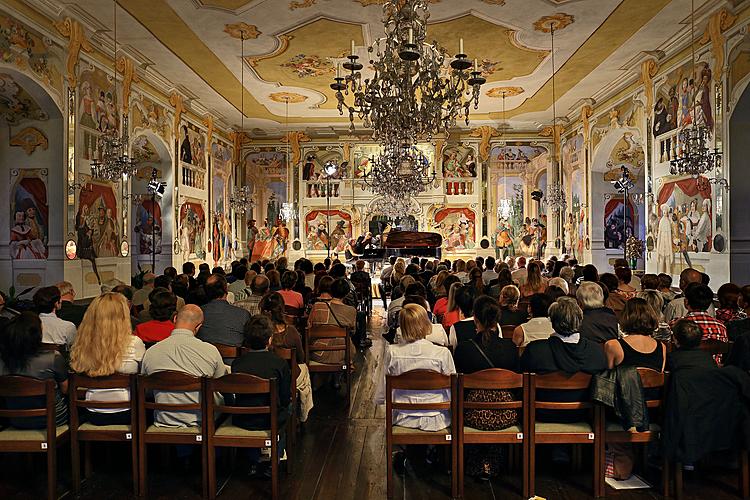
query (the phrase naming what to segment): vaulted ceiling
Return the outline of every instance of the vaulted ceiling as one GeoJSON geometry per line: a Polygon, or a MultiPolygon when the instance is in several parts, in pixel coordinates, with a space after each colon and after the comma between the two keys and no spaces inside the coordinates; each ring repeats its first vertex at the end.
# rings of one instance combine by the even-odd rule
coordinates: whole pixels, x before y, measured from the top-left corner
{"type": "MultiPolygon", "coordinates": [[[[382,0],[118,0],[117,43],[146,68],[168,81],[230,125],[238,126],[244,99],[245,127],[263,129],[272,133],[285,126],[287,109],[284,96],[289,97],[288,121],[296,126],[345,128],[346,120],[339,115],[330,84],[353,39],[358,54],[366,57],[368,44],[382,35],[382,0]],[[252,36],[244,42],[244,78],[242,74],[241,42],[236,30],[245,28],[252,36]]],[[[552,79],[550,21],[559,23],[555,33],[556,98],[558,115],[567,113],[584,98],[602,99],[636,77],[642,53],[659,49],[669,52],[688,40],[690,0],[431,0],[428,39],[436,41],[451,53],[457,52],[459,38],[463,38],[468,56],[479,60],[487,80],[472,125],[500,122],[503,116],[502,88],[508,91],[505,106],[511,127],[532,131],[551,119],[552,79]]],[[[114,5],[108,0],[63,0],[66,11],[99,23],[101,37],[111,37],[114,5]]],[[[696,0],[698,11],[704,14],[720,3],[716,0],[696,0]]],[[[32,5],[44,0],[23,0],[32,5]]]]}

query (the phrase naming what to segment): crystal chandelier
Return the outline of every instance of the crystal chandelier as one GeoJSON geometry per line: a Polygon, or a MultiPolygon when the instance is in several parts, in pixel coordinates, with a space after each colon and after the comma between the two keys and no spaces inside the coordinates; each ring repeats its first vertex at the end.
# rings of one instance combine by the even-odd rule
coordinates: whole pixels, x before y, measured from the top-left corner
{"type": "Polygon", "coordinates": [[[383,152],[380,156],[371,158],[373,168],[363,176],[364,184],[375,194],[394,199],[405,199],[419,194],[425,191],[436,179],[435,169],[431,167],[429,160],[416,146],[403,145],[397,146],[386,144],[383,152]]]}
{"type": "Polygon", "coordinates": [[[565,192],[561,183],[556,181],[548,186],[546,196],[546,205],[551,209],[554,214],[558,215],[565,212],[567,205],[565,192]]]}
{"type": "Polygon", "coordinates": [[[281,219],[288,223],[296,218],[296,211],[293,203],[289,202],[284,202],[280,210],[280,215],[281,219]]]}
{"type": "Polygon", "coordinates": [[[376,57],[369,61],[375,71],[371,78],[363,78],[361,71],[363,67],[354,51],[354,42],[343,68],[349,71],[344,77],[337,68],[337,75],[330,87],[336,92],[339,113],[349,112],[350,132],[354,130],[355,117],[362,120],[364,127],[373,127],[373,138],[382,143],[415,143],[419,140],[428,140],[436,133],[449,131],[459,118],[464,118],[468,126],[471,103],[477,110],[481,84],[486,83],[474,59],[473,71],[467,71],[472,65],[463,49],[463,38],[459,44],[459,52],[451,62],[449,68],[445,66],[447,50],[435,42],[427,43],[428,0],[387,0],[383,8],[385,37],[377,39],[367,50],[376,57]],[[349,105],[345,99],[351,94],[351,101],[349,105]]]}
{"type": "MultiPolygon", "coordinates": [[[[507,198],[506,162],[502,162],[503,170],[503,197],[498,201],[497,214],[498,218],[505,220],[509,219],[513,215],[514,211],[513,204],[511,200],[507,198]]],[[[506,90],[502,90],[503,122],[503,133],[504,135],[506,117],[505,116],[506,107],[505,106],[506,90]]]]}
{"type": "MultiPolygon", "coordinates": [[[[103,180],[114,182],[125,180],[130,176],[134,175],[137,169],[137,160],[129,156],[127,151],[129,143],[128,126],[128,120],[127,115],[123,115],[122,132],[121,136],[116,129],[101,135],[97,140],[100,157],[92,160],[90,165],[92,177],[103,180]]],[[[113,1],[113,32],[114,46],[113,81],[116,90],[117,83],[117,2],[113,1]]]]}
{"type": "MultiPolygon", "coordinates": [[[[716,172],[718,179],[721,175],[722,154],[717,147],[712,149],[708,147],[711,137],[711,131],[703,124],[699,125],[695,124],[695,111],[691,110],[693,125],[682,130],[679,135],[680,149],[679,155],[670,161],[670,172],[674,175],[689,175],[695,178],[712,171],[716,172]]],[[[691,38],[692,60],[692,72],[695,76],[695,42],[694,38],[695,24],[695,11],[694,0],[691,0],[691,38]]],[[[714,182],[728,187],[724,178],[714,182]]]]}
{"type": "Polygon", "coordinates": [[[386,195],[381,198],[376,199],[371,206],[371,211],[375,213],[379,213],[387,217],[394,218],[400,218],[418,214],[420,210],[419,206],[414,198],[409,197],[405,198],[398,198],[386,195]]]}
{"type": "Polygon", "coordinates": [[[229,200],[229,204],[231,208],[236,213],[245,214],[246,212],[254,207],[254,202],[251,198],[251,194],[249,186],[245,185],[246,186],[235,186],[229,200]]]}

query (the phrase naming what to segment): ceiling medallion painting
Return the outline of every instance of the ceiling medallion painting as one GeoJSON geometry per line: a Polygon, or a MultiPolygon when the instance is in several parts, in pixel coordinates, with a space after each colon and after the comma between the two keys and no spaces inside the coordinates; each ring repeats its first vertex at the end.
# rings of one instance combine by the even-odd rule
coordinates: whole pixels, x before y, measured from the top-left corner
{"type": "Polygon", "coordinates": [[[328,60],[322,60],[319,56],[315,55],[298,54],[286,62],[279,65],[284,68],[290,68],[296,74],[298,78],[315,77],[322,76],[334,73],[334,65],[328,60]]]}
{"type": "Polygon", "coordinates": [[[484,94],[491,98],[495,98],[512,97],[517,96],[525,92],[524,88],[515,86],[516,87],[496,87],[489,90],[484,94]]]}
{"type": "Polygon", "coordinates": [[[559,31],[574,23],[574,16],[564,13],[555,13],[557,14],[542,17],[533,24],[535,30],[545,33],[550,33],[554,28],[554,31],[559,31]]]}
{"type": "Polygon", "coordinates": [[[505,0],[482,0],[484,3],[492,5],[501,6],[505,5],[505,0]]]}
{"type": "Polygon", "coordinates": [[[21,131],[10,139],[10,146],[17,147],[21,147],[29,157],[39,146],[43,150],[48,150],[48,140],[42,131],[34,127],[26,127],[21,131]]]}
{"type": "Polygon", "coordinates": [[[301,103],[307,100],[308,98],[307,96],[296,93],[290,92],[276,92],[269,95],[270,99],[275,102],[295,104],[296,103],[301,103]]]}
{"type": "Polygon", "coordinates": [[[290,2],[289,6],[289,10],[293,10],[297,9],[310,7],[316,4],[318,0],[306,0],[298,1],[294,0],[290,2]]]}
{"type": "Polygon", "coordinates": [[[262,34],[257,28],[257,26],[248,24],[244,22],[238,22],[240,23],[227,24],[225,25],[224,32],[237,39],[244,38],[245,40],[250,39],[257,39],[260,34],[262,34]]]}
{"type": "MultiPolygon", "coordinates": [[[[381,5],[385,4],[387,0],[353,0],[359,3],[364,7],[370,6],[373,5],[381,5]]],[[[427,3],[431,3],[432,4],[440,2],[440,0],[427,0],[427,3]]],[[[399,2],[403,4],[403,0],[399,2]]],[[[503,1],[504,3],[504,0],[500,0],[503,1]]]]}
{"type": "Polygon", "coordinates": [[[25,90],[8,74],[0,74],[0,119],[4,119],[9,125],[15,125],[24,120],[47,120],[48,116],[25,90]]]}

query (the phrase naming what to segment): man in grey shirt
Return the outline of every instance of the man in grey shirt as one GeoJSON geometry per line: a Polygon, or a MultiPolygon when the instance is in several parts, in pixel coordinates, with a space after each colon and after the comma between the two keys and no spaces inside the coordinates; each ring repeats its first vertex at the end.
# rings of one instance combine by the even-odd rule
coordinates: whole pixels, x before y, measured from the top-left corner
{"type": "MultiPolygon", "coordinates": [[[[201,309],[194,305],[186,305],[176,316],[175,327],[170,336],[156,344],[147,350],[142,362],[142,374],[147,375],[168,370],[181,372],[198,377],[203,376],[218,378],[229,372],[216,347],[195,337],[196,332],[200,329],[204,319],[201,309]]],[[[173,427],[195,427],[201,424],[199,412],[187,411],[155,411],[155,425],[173,427]]],[[[196,392],[176,392],[156,391],[155,398],[157,403],[178,404],[191,404],[200,402],[200,394],[196,392]]]]}
{"type": "Polygon", "coordinates": [[[270,283],[267,277],[262,275],[255,276],[255,277],[250,285],[251,294],[244,299],[233,304],[233,306],[246,310],[252,317],[260,313],[260,308],[259,306],[262,299],[266,294],[270,287],[270,283]]]}
{"type": "Polygon", "coordinates": [[[223,275],[213,274],[208,278],[204,287],[207,298],[209,302],[201,307],[204,316],[203,324],[198,332],[197,338],[206,342],[236,346],[241,346],[243,342],[243,329],[245,324],[250,317],[250,313],[243,309],[232,305],[227,301],[228,289],[227,282],[223,275]]]}

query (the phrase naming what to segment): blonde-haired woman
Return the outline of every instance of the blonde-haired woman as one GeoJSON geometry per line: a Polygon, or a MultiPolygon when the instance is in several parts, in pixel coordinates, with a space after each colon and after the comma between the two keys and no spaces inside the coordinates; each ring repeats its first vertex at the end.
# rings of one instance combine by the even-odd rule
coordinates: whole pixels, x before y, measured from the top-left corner
{"type": "MultiPolygon", "coordinates": [[[[88,307],[80,326],[71,351],[70,362],[71,369],[86,376],[95,377],[107,376],[117,373],[127,374],[138,373],[140,364],[145,353],[145,347],[141,339],[133,335],[128,305],[124,296],[118,293],[109,292],[96,297],[88,307]]],[[[88,412],[89,422],[95,425],[122,425],[130,423],[129,410],[102,410],[93,409],[88,412]]],[[[130,397],[129,391],[124,389],[87,390],[86,399],[100,401],[129,401],[130,397]]]]}
{"type": "Polygon", "coordinates": [[[532,261],[527,267],[527,275],[526,282],[521,287],[520,291],[521,297],[525,298],[535,294],[536,293],[544,293],[547,287],[547,280],[542,275],[542,268],[537,261],[532,261]]]}
{"type": "Polygon", "coordinates": [[[403,259],[398,259],[393,268],[390,279],[391,281],[391,286],[395,288],[399,285],[400,281],[405,275],[405,263],[403,259]]]}
{"type": "Polygon", "coordinates": [[[499,302],[501,312],[499,324],[503,326],[510,325],[519,325],[528,321],[528,311],[519,309],[520,291],[515,285],[507,285],[500,291],[499,302]]]}

